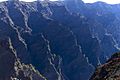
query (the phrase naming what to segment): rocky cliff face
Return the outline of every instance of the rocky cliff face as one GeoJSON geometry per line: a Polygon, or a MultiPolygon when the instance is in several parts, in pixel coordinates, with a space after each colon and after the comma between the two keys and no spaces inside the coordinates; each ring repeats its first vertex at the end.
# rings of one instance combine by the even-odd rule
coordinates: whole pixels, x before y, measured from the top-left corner
{"type": "Polygon", "coordinates": [[[11,39],[9,38],[2,38],[4,37],[0,38],[0,54],[1,52],[0,57],[0,80],[17,80],[15,79],[22,80],[46,80],[46,78],[44,77],[36,70],[35,69],[32,65],[27,65],[23,63],[22,64],[17,56],[16,51],[13,47],[11,41],[11,39]]]}
{"type": "Polygon", "coordinates": [[[15,79],[28,80],[46,80],[44,79],[51,80],[88,80],[91,76],[97,66],[105,62],[114,52],[119,51],[119,23],[118,25],[119,20],[119,5],[111,5],[99,2],[92,4],[86,4],[79,0],[73,0],[70,2],[67,0],[63,2],[38,1],[34,2],[11,1],[1,2],[0,5],[0,38],[1,42],[0,51],[1,58],[0,67],[0,71],[6,74],[0,74],[0,80],[7,80],[17,78],[15,79]],[[7,68],[7,65],[10,65],[11,68],[7,68]],[[9,51],[12,47],[13,52],[9,51]],[[69,5],[77,5],[73,7],[69,5]],[[116,6],[118,10],[115,10],[116,6]],[[10,43],[10,49],[8,48],[10,43]],[[7,64],[9,60],[10,64],[8,64],[7,64]],[[7,56],[6,54],[11,54],[7,56]],[[5,55],[3,58],[2,55],[5,55]],[[8,69],[6,72],[6,68],[8,69]]]}
{"type": "Polygon", "coordinates": [[[90,80],[119,80],[120,78],[120,53],[116,53],[103,65],[99,66],[96,70],[94,74],[90,80]]]}

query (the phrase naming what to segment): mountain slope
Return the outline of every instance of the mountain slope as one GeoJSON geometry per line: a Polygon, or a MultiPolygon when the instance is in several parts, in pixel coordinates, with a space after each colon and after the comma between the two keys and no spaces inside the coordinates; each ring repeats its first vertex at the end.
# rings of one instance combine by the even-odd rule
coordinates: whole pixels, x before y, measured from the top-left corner
{"type": "MultiPolygon", "coordinates": [[[[119,18],[119,16],[116,10],[112,11],[117,5],[111,5],[102,3],[86,4],[79,0],[69,2],[69,0],[62,2],[57,1],[55,2],[37,1],[33,2],[11,1],[1,2],[0,5],[0,39],[4,39],[5,36],[5,42],[7,42],[8,37],[16,53],[17,57],[17,61],[12,61],[11,64],[18,63],[20,67],[20,72],[22,69],[22,75],[24,72],[23,67],[27,67],[27,65],[31,72],[31,67],[40,72],[37,73],[32,70],[33,74],[37,74],[32,77],[34,77],[35,76],[42,77],[38,74],[40,73],[45,77],[42,79],[53,80],[88,80],[91,76],[97,66],[104,63],[111,55],[113,53],[119,51],[119,40],[117,36],[116,38],[117,32],[112,33],[112,30],[116,31],[117,30],[119,26],[118,22],[119,22],[118,16],[119,18]],[[110,8],[110,7],[114,8],[109,10],[111,11],[104,11],[110,8]],[[69,6],[72,4],[77,6],[69,6]],[[22,64],[24,63],[25,65],[22,64]]],[[[2,50],[0,54],[4,53],[5,54],[2,50]]],[[[12,69],[15,66],[11,65],[12,69]]],[[[11,73],[8,73],[9,76],[11,76],[11,73]]],[[[4,69],[0,68],[0,69],[4,71],[4,69]]],[[[36,80],[36,77],[32,79],[36,80]]],[[[29,74],[28,77],[31,77],[29,74]]],[[[19,78],[19,76],[16,77],[19,78]]]]}
{"type": "Polygon", "coordinates": [[[36,71],[32,65],[27,65],[23,63],[20,62],[18,57],[17,56],[16,52],[12,45],[11,40],[10,38],[3,38],[1,39],[0,37],[0,54],[1,52],[0,57],[0,66],[1,64],[0,69],[0,80],[12,80],[16,79],[27,80],[46,80],[45,77],[43,77],[37,70],[36,71]]]}
{"type": "Polygon", "coordinates": [[[116,53],[103,65],[99,66],[96,70],[94,74],[90,80],[119,80],[120,78],[120,53],[116,53]]]}

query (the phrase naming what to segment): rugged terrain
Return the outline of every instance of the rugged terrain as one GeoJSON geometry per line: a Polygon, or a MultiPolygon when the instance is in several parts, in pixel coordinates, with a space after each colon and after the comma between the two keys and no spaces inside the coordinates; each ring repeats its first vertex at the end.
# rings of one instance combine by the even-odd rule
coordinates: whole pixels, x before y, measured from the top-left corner
{"type": "Polygon", "coordinates": [[[108,58],[114,53],[120,50],[119,46],[120,46],[119,24],[120,18],[119,11],[120,13],[120,5],[116,4],[117,5],[112,5],[101,2],[97,2],[92,4],[86,4],[80,0],[74,0],[68,1],[70,0],[52,2],[48,1],[23,2],[18,0],[12,1],[0,2],[0,60],[0,80],[9,80],[14,78],[24,80],[46,80],[44,79],[51,80],[89,80],[94,71],[97,66],[105,63],[108,58]]]}
{"type": "Polygon", "coordinates": [[[120,53],[116,53],[103,65],[99,66],[96,70],[94,74],[90,80],[120,80],[120,53]]]}

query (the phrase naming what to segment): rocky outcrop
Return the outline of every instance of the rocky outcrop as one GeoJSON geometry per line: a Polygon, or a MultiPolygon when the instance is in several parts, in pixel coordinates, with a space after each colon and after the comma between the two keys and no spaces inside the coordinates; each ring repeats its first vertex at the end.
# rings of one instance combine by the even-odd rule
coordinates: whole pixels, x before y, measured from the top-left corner
{"type": "Polygon", "coordinates": [[[23,63],[22,64],[17,56],[17,54],[15,50],[12,45],[11,40],[10,38],[3,38],[1,39],[0,37],[0,54],[1,52],[0,57],[0,80],[14,80],[18,79],[23,80],[46,80],[45,77],[44,77],[36,70],[35,69],[32,65],[27,65],[23,63]]]}
{"type": "Polygon", "coordinates": [[[120,53],[115,53],[106,63],[102,65],[97,68],[94,74],[90,80],[119,80],[120,78],[120,53]]]}

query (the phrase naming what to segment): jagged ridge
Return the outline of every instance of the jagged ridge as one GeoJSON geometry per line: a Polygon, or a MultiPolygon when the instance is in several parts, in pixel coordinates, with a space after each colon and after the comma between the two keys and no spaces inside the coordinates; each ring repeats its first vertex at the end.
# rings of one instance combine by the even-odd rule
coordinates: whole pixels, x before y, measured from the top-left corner
{"type": "MultiPolygon", "coordinates": [[[[19,58],[21,63],[30,64],[32,64],[46,79],[51,80],[88,80],[90,77],[96,66],[101,64],[105,62],[107,58],[109,58],[112,53],[118,51],[119,49],[119,41],[117,37],[115,36],[117,33],[112,34],[113,26],[115,22],[120,20],[114,16],[116,11],[112,14],[108,11],[104,11],[104,7],[108,6],[112,6],[112,5],[105,4],[104,3],[86,4],[82,3],[84,2],[78,1],[79,3],[74,2],[74,0],[72,0],[71,3],[78,6],[74,6],[73,8],[65,3],[69,3],[69,1],[64,3],[65,2],[47,2],[43,1],[31,2],[31,3],[16,1],[8,2],[4,2],[0,3],[0,38],[7,37],[11,38],[11,42],[13,47],[16,52],[17,57],[19,58]],[[104,6],[103,7],[102,9],[98,6],[100,5],[104,6]],[[102,21],[105,20],[109,20],[109,22],[102,21]],[[100,4],[95,7],[96,8],[93,7],[97,4],[100,4]],[[95,11],[98,9],[100,11],[95,11]],[[110,20],[114,20],[114,23],[112,21],[110,20]],[[77,11],[73,11],[73,9],[75,10],[77,11]],[[80,6],[78,5],[81,4],[80,6]],[[91,15],[93,16],[88,16],[91,15]]],[[[116,26],[114,29],[118,28],[118,25],[114,25],[116,26]]]]}

